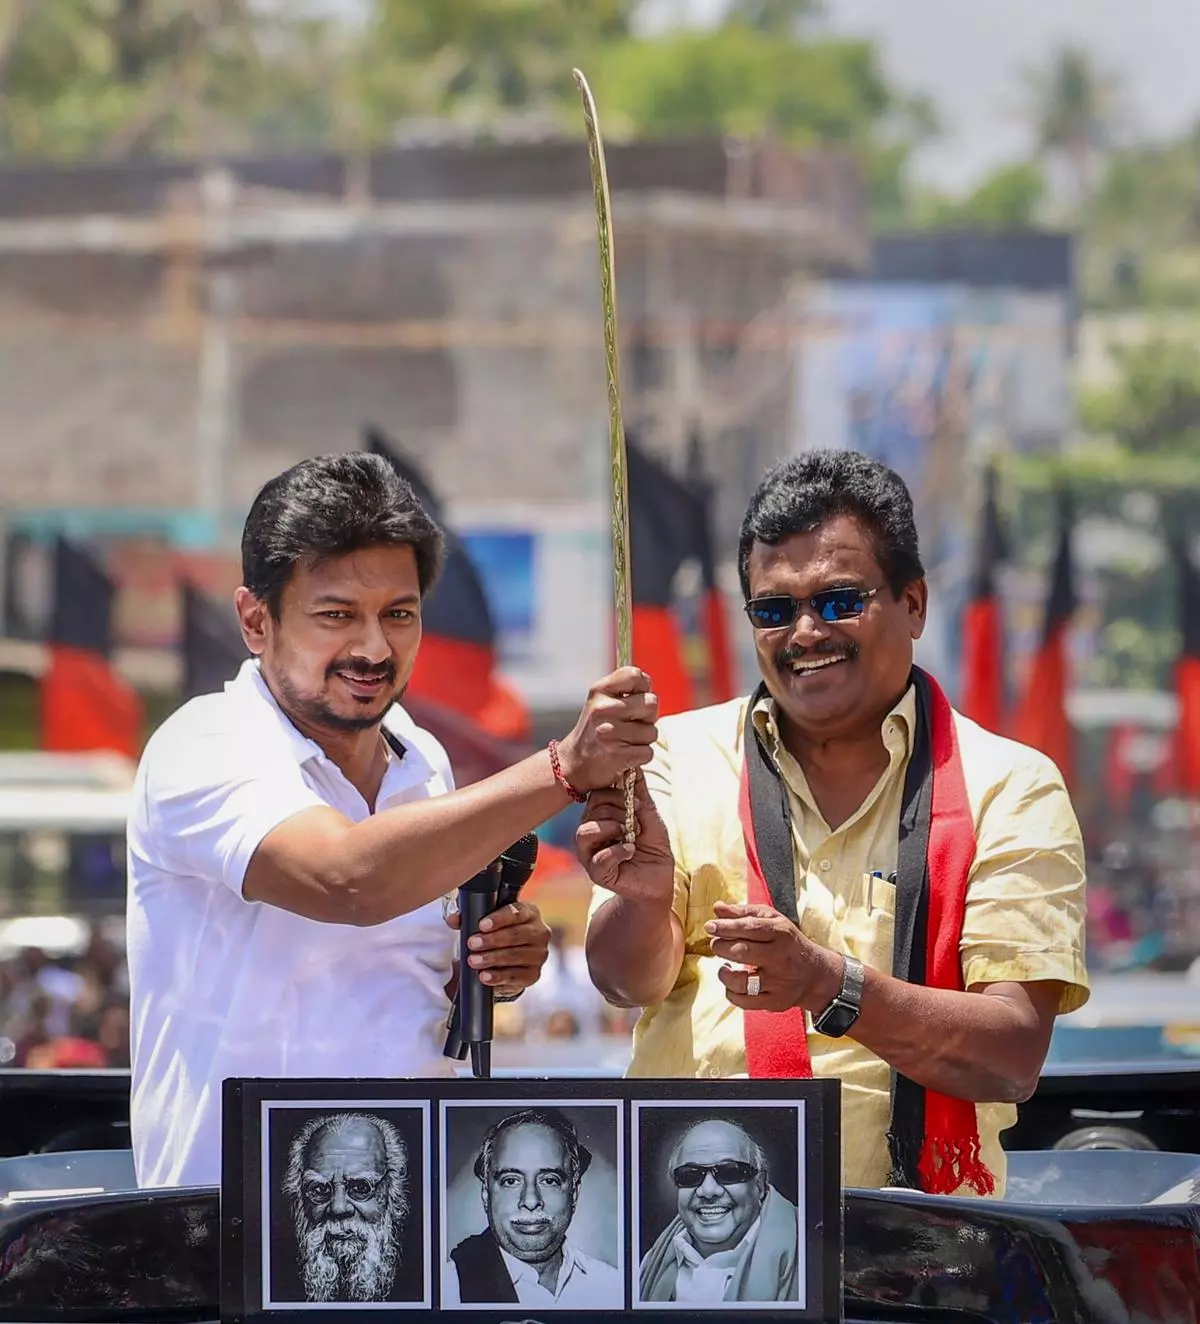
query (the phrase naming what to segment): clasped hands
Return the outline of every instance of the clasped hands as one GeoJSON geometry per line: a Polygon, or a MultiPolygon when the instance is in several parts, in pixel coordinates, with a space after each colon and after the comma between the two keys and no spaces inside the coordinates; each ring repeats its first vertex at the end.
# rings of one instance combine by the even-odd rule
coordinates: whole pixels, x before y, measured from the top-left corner
{"type": "Polygon", "coordinates": [[[735,905],[717,901],[714,907],[714,918],[706,923],[712,954],[750,969],[722,968],[718,973],[730,1003],[745,1010],[785,1011],[797,1006],[815,1012],[823,1011],[841,990],[843,957],[812,942],[790,920],[771,907],[763,905],[735,905]],[[751,975],[758,975],[759,992],[753,996],[746,990],[751,975]]]}

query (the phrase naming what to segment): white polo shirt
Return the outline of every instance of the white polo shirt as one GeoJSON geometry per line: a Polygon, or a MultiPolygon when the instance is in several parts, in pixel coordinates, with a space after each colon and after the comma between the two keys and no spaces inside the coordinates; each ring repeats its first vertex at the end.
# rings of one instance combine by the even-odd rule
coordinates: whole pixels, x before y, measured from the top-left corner
{"type": "MultiPolygon", "coordinates": [[[[167,719],[148,742],[139,766],[128,828],[128,939],[132,1060],[131,1127],[136,1174],[141,1187],[219,1184],[222,1080],[232,1077],[423,1077],[452,1075],[454,1066],[441,1053],[454,939],[438,900],[389,922],[368,928],[311,921],[275,907],[242,899],[241,890],[248,863],[262,839],[287,818],[314,806],[332,806],[354,822],[366,819],[372,810],[332,761],[285,717],[251,659],[222,692],[191,700],[167,719]]],[[[403,746],[403,756],[391,755],[375,810],[446,793],[453,785],[448,759],[439,742],[394,706],[384,722],[403,746]]]]}

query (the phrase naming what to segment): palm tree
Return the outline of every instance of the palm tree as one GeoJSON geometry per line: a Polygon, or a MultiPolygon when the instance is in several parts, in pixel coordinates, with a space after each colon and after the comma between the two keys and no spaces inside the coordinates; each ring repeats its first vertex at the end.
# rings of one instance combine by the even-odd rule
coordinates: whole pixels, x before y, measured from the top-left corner
{"type": "Polygon", "coordinates": [[[1081,206],[1090,192],[1096,159],[1111,143],[1120,118],[1118,107],[1119,83],[1116,78],[1097,69],[1085,51],[1069,45],[1059,50],[1045,69],[1027,72],[1024,78],[1026,90],[1025,115],[1036,133],[1039,153],[1044,161],[1054,157],[1065,160],[1073,177],[1075,207],[1081,206]]]}

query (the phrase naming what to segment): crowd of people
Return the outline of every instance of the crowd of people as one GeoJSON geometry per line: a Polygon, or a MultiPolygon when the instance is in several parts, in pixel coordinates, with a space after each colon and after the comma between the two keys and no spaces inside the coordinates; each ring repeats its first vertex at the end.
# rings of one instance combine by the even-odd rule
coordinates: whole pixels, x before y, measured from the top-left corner
{"type": "Polygon", "coordinates": [[[51,956],[39,948],[22,948],[0,965],[0,1066],[7,1068],[52,1069],[75,1068],[121,1068],[129,1066],[129,1010],[127,972],[123,951],[94,927],[83,950],[76,955],[51,956]]]}
{"type": "MultiPolygon", "coordinates": [[[[93,927],[83,951],[75,955],[51,955],[39,948],[24,948],[0,964],[0,1068],[64,1069],[129,1067],[129,1012],[127,970],[123,948],[93,927]]],[[[518,1001],[496,1007],[495,1038],[511,1045],[527,1045],[533,1053],[541,1043],[590,1042],[598,1036],[619,1041],[627,1038],[636,1014],[608,1005],[589,979],[582,947],[569,941],[566,929],[556,929],[542,979],[518,1001]]]]}
{"type": "Polygon", "coordinates": [[[591,980],[582,945],[571,943],[565,929],[553,926],[548,956],[539,981],[516,1002],[496,1007],[496,1032],[498,1038],[532,1045],[538,1042],[589,1041],[598,1036],[627,1039],[637,1018],[637,1011],[616,1007],[606,1002],[591,980]]]}

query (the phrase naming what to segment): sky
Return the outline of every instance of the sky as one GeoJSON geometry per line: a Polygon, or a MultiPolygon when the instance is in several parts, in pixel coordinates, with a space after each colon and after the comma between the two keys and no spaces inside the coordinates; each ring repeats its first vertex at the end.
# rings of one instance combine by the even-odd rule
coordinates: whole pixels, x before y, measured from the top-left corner
{"type": "MultiPolygon", "coordinates": [[[[1177,133],[1200,121],[1200,80],[1197,76],[1197,54],[1200,50],[1200,0],[958,0],[826,0],[827,25],[833,32],[867,36],[878,41],[886,71],[900,87],[930,95],[948,129],[942,139],[923,150],[915,163],[919,176],[932,185],[952,191],[965,190],[996,165],[1023,155],[1031,144],[1018,115],[1021,70],[1040,65],[1055,48],[1067,42],[1083,46],[1100,67],[1120,78],[1132,128],[1141,136],[1177,133]]],[[[702,23],[721,9],[721,0],[658,0],[664,12],[702,23]]]]}

